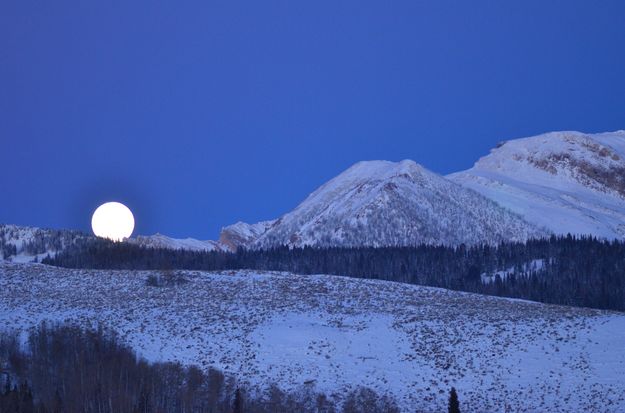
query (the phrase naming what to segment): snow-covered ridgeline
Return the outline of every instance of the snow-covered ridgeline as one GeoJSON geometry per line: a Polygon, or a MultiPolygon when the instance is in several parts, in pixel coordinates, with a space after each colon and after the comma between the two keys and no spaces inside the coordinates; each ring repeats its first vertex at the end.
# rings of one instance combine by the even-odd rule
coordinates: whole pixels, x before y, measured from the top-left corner
{"type": "MultiPolygon", "coordinates": [[[[177,249],[233,251],[239,247],[262,248],[286,245],[297,247],[308,245],[319,246],[380,246],[413,245],[424,243],[449,245],[519,241],[553,234],[591,235],[609,239],[625,239],[625,130],[610,133],[588,134],[577,132],[555,132],[501,143],[471,169],[443,177],[409,160],[399,162],[377,161],[359,162],[316,190],[293,210],[274,220],[250,224],[240,222],[223,228],[218,241],[201,241],[193,239],[174,239],[160,234],[139,237],[129,240],[146,246],[177,249]]],[[[52,230],[7,226],[13,228],[10,242],[20,248],[36,234],[52,230]]],[[[66,242],[59,246],[36,251],[36,255],[44,256],[72,243],[66,242]]],[[[29,262],[34,256],[18,252],[11,259],[29,262]]]]}
{"type": "Polygon", "coordinates": [[[523,216],[526,221],[545,228],[556,234],[588,234],[610,239],[625,239],[625,130],[611,133],[587,134],[576,132],[555,132],[522,139],[511,140],[501,144],[488,155],[482,158],[469,170],[449,175],[449,179],[478,192],[502,206],[523,216]]]}
{"type": "Polygon", "coordinates": [[[127,242],[134,243],[143,246],[153,248],[159,248],[172,249],[176,250],[181,249],[193,251],[225,251],[229,249],[217,241],[208,240],[204,241],[191,238],[180,239],[172,238],[158,233],[150,236],[144,236],[140,235],[136,237],[128,239],[127,242]]]}

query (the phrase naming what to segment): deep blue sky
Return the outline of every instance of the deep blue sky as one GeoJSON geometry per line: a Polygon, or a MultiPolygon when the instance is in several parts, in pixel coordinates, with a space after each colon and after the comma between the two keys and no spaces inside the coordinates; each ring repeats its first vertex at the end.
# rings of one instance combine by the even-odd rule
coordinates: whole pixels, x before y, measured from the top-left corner
{"type": "Polygon", "coordinates": [[[567,128],[591,132],[625,129],[625,0],[414,1],[168,1],[4,1],[0,8],[0,222],[89,230],[90,214],[101,201],[116,200],[126,203],[136,215],[138,234],[159,232],[178,237],[216,238],[220,227],[240,220],[252,222],[276,217],[292,208],[318,186],[358,160],[410,158],[441,174],[467,168],[500,140],[567,128]]]}

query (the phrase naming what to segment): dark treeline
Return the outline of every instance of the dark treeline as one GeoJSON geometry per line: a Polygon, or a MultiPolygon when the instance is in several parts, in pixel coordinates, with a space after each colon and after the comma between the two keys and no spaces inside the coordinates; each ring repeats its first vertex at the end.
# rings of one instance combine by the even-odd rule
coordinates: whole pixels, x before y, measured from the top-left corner
{"type": "Polygon", "coordinates": [[[232,379],[214,368],[204,372],[195,366],[185,367],[175,363],[160,363],[152,364],[140,359],[113,334],[103,330],[87,330],[70,326],[48,327],[44,324],[30,334],[26,346],[21,345],[17,335],[0,332],[0,412],[5,413],[127,413],[172,413],[203,412],[217,413],[322,412],[331,413],[340,411],[345,413],[368,412],[390,413],[399,412],[393,400],[385,396],[380,397],[370,389],[360,388],[346,395],[340,409],[324,395],[307,386],[296,392],[286,393],[274,385],[269,385],[264,393],[252,395],[232,379]]]}
{"type": "Polygon", "coordinates": [[[590,237],[554,237],[545,239],[531,240],[526,243],[505,243],[495,246],[450,247],[438,246],[366,248],[311,248],[291,249],[283,247],[266,250],[240,250],[235,253],[178,251],[146,248],[127,243],[115,243],[102,240],[86,241],[51,258],[43,259],[44,263],[71,268],[118,269],[168,269],[213,270],[248,269],[286,271],[302,274],[330,274],[364,278],[373,278],[501,296],[526,299],[548,303],[625,311],[625,243],[617,241],[605,241],[590,237]]]}

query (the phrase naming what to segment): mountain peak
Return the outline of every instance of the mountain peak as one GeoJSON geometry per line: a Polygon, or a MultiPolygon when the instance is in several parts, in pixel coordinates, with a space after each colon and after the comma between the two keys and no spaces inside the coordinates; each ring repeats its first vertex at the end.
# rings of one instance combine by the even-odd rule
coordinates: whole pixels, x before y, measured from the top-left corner
{"type": "Polygon", "coordinates": [[[621,131],[593,134],[571,131],[547,133],[531,137],[509,140],[493,149],[490,154],[482,158],[469,170],[449,175],[449,179],[483,194],[503,206],[525,217],[528,221],[547,228],[558,234],[588,234],[609,238],[625,238],[625,143],[625,133],[621,131]]]}
{"type": "Polygon", "coordinates": [[[524,240],[531,236],[541,236],[545,233],[472,191],[467,190],[437,174],[426,169],[411,160],[395,162],[377,160],[358,162],[317,189],[292,211],[284,215],[269,227],[251,246],[257,248],[265,248],[281,245],[296,247],[307,246],[366,246],[415,245],[423,243],[452,245],[482,243],[496,243],[503,240],[524,240]]]}
{"type": "Polygon", "coordinates": [[[503,174],[524,182],[564,185],[581,185],[586,189],[590,188],[604,192],[615,192],[625,196],[625,186],[621,187],[618,177],[611,177],[615,171],[625,171],[625,135],[620,133],[587,134],[575,131],[565,131],[561,132],[552,132],[531,137],[506,141],[492,150],[490,154],[477,161],[472,170],[488,174],[503,174]]]}
{"type": "Polygon", "coordinates": [[[426,169],[412,160],[407,159],[397,162],[382,160],[378,160],[362,161],[358,162],[339,175],[338,177],[345,176],[356,176],[361,178],[370,177],[370,178],[385,179],[391,177],[396,174],[407,173],[421,173],[427,170],[426,169]]]}

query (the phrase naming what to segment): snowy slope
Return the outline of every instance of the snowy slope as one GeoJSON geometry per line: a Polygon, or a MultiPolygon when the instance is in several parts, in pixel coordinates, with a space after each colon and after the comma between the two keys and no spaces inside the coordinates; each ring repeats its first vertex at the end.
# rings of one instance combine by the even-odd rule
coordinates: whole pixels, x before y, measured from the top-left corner
{"type": "Polygon", "coordinates": [[[607,238],[625,238],[625,130],[611,133],[587,134],[576,132],[557,132],[504,142],[480,160],[469,170],[449,175],[449,179],[486,196],[504,207],[521,215],[528,221],[558,234],[590,234],[607,238]]]}
{"type": "Polygon", "coordinates": [[[125,241],[147,247],[172,249],[176,250],[181,249],[195,251],[222,251],[227,250],[223,245],[216,241],[209,240],[203,241],[192,238],[180,239],[172,238],[158,233],[150,236],[138,236],[125,241]]]}
{"type": "Polygon", "coordinates": [[[251,385],[275,381],[283,388],[294,389],[312,380],[317,389],[339,398],[349,388],[364,384],[381,393],[392,393],[405,411],[445,412],[449,387],[457,387],[464,412],[528,411],[533,412],[619,412],[625,410],[625,314],[547,305],[388,282],[328,276],[299,276],[281,273],[239,271],[219,273],[183,272],[186,283],[168,287],[147,287],[148,272],[72,270],[29,264],[0,263],[0,325],[6,328],[24,328],[46,320],[92,324],[102,322],[118,331],[123,339],[149,360],[172,360],[225,369],[251,385]]]}
{"type": "Polygon", "coordinates": [[[267,221],[263,221],[255,224],[250,224],[240,221],[232,225],[222,228],[218,242],[224,247],[232,251],[236,251],[240,247],[248,247],[269,228],[275,223],[275,220],[271,220],[267,221]]]}
{"type": "Polygon", "coordinates": [[[295,209],[275,221],[251,246],[256,248],[283,245],[298,247],[307,245],[324,246],[383,246],[427,244],[443,244],[452,245],[481,243],[497,243],[503,240],[522,240],[547,234],[541,230],[500,207],[495,203],[436,174],[409,160],[399,162],[377,161],[359,162],[315,191],[295,209]]]}
{"type": "Polygon", "coordinates": [[[70,247],[77,242],[90,237],[90,236],[79,231],[45,229],[4,224],[0,224],[0,260],[7,260],[15,262],[31,262],[35,259],[39,261],[48,255],[52,256],[63,249],[70,247]]]}

